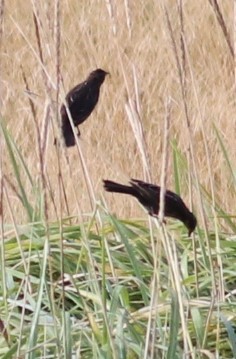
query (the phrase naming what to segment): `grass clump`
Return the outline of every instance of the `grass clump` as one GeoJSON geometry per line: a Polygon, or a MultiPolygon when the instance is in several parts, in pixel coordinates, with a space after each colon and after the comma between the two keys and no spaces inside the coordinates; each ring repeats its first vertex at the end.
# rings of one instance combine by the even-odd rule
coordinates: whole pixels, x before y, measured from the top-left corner
{"type": "MultiPolygon", "coordinates": [[[[61,223],[49,223],[37,222],[25,225],[18,225],[14,228],[6,227],[2,256],[1,315],[2,326],[1,349],[1,356],[6,359],[9,355],[33,357],[83,357],[142,358],[148,352],[153,351],[156,357],[179,358],[184,356],[187,335],[187,345],[193,348],[192,357],[201,358],[204,353],[218,353],[220,358],[231,358],[235,340],[234,327],[235,305],[234,280],[235,238],[224,235],[220,237],[223,272],[219,274],[219,268],[214,268],[215,279],[213,280],[208,262],[216,263],[215,241],[214,234],[210,236],[211,253],[203,253],[198,245],[195,254],[190,240],[182,232],[182,225],[175,229],[176,253],[170,254],[176,256],[179,264],[179,286],[173,283],[173,271],[175,263],[169,263],[162,243],[160,229],[154,226],[152,236],[159,248],[158,258],[153,258],[150,231],[146,223],[141,220],[122,221],[99,208],[102,219],[102,225],[98,231],[95,217],[88,222],[83,222],[83,230],[79,224],[69,224],[77,218],[65,220],[61,223]],[[184,325],[181,319],[180,307],[184,309],[184,325]],[[151,301],[155,285],[155,302],[151,301]],[[214,292],[214,280],[217,282],[216,294],[214,292]],[[158,272],[153,272],[155,260],[158,272]]],[[[168,235],[169,241],[173,230],[170,223],[168,235]]],[[[198,244],[198,235],[195,240],[198,244]]]]}

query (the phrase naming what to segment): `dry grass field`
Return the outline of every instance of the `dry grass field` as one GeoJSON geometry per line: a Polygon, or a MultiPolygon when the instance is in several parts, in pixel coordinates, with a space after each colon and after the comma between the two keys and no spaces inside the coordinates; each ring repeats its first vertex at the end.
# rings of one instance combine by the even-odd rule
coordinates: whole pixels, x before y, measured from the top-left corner
{"type": "Polygon", "coordinates": [[[235,140],[236,136],[236,62],[235,57],[236,35],[236,4],[231,0],[118,0],[0,0],[0,270],[0,358],[89,358],[125,359],[188,358],[195,359],[216,358],[223,359],[236,357],[235,320],[235,244],[236,162],[235,140]],[[147,180],[178,192],[197,217],[199,225],[191,239],[186,236],[186,229],[177,221],[168,222],[168,228],[155,220],[147,222],[148,217],[134,199],[103,192],[102,180],[107,178],[125,183],[131,178],[147,180]],[[110,72],[102,86],[98,105],[89,118],[80,126],[81,136],[74,147],[66,149],[61,138],[59,110],[67,92],[98,67],[110,72]]]}
{"type": "MultiPolygon", "coordinates": [[[[177,1],[138,1],[134,0],[114,2],[105,1],[62,1],[60,9],[58,25],[56,18],[56,1],[41,2],[20,0],[7,0],[1,19],[1,114],[14,140],[24,155],[29,171],[35,179],[41,178],[41,171],[36,126],[39,130],[47,189],[49,185],[58,211],[63,201],[59,201],[61,194],[58,183],[58,162],[61,167],[61,179],[64,184],[70,214],[76,214],[79,206],[82,212],[91,211],[86,184],[77,147],[67,150],[68,162],[64,149],[57,151],[52,141],[57,130],[56,112],[58,108],[56,100],[59,94],[59,105],[69,89],[86,78],[89,72],[98,67],[104,68],[111,74],[102,87],[99,104],[89,119],[80,128],[82,134],[79,146],[97,199],[102,194],[102,177],[126,182],[130,177],[146,179],[147,173],[137,140],[130,123],[128,112],[135,123],[138,114],[143,130],[142,144],[145,152],[149,175],[153,182],[160,183],[164,126],[167,102],[170,102],[169,156],[167,176],[167,187],[175,189],[173,177],[173,160],[171,144],[174,140],[187,161],[190,170],[195,213],[200,213],[196,192],[196,182],[216,197],[223,209],[229,213],[234,213],[236,195],[224,153],[221,148],[214,129],[216,127],[223,142],[232,165],[236,162],[235,147],[236,126],[235,115],[235,74],[234,61],[227,39],[233,44],[233,1],[221,1],[219,5],[228,33],[225,37],[215,9],[208,0],[184,2],[182,10],[182,22],[177,1]],[[26,94],[22,72],[26,78],[32,96],[26,94]],[[28,100],[31,99],[35,110],[34,117],[28,100]],[[38,27],[38,36],[33,18],[34,10],[38,27]],[[42,52],[43,65],[39,57],[42,52]],[[62,79],[58,87],[58,76],[62,79]]],[[[136,202],[122,197],[108,195],[106,199],[112,209],[120,216],[134,216],[142,213],[136,202]]],[[[5,183],[12,199],[12,207],[18,212],[20,205],[10,183],[12,169],[3,143],[3,170],[7,179],[5,183]]],[[[189,178],[183,173],[181,179],[181,194],[189,204],[189,178]]],[[[48,200],[50,218],[55,218],[55,209],[48,200]]],[[[30,189],[30,184],[25,181],[25,187],[30,189]]],[[[62,209],[64,215],[68,212],[62,209]]]]}

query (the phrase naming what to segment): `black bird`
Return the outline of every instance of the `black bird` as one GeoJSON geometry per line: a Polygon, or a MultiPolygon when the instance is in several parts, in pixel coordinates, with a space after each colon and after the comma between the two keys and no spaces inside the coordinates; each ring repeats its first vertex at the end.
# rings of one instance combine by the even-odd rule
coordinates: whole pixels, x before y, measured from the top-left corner
{"type": "MultiPolygon", "coordinates": [[[[90,73],[87,79],[70,90],[67,95],[65,100],[71,115],[74,125],[77,126],[84,122],[89,116],[95,107],[98,101],[99,97],[100,88],[105,79],[107,72],[101,69],[97,69],[90,73]]],[[[75,140],[65,105],[63,103],[60,110],[61,115],[62,127],[62,133],[67,147],[75,145],[75,140]]],[[[78,136],[81,134],[78,128],[78,136]]]]}
{"type": "MultiPolygon", "coordinates": [[[[114,192],[128,194],[134,196],[148,211],[149,215],[153,216],[157,216],[159,212],[160,192],[160,188],[159,186],[134,179],[131,179],[130,182],[131,186],[125,185],[120,184],[109,180],[103,180],[105,190],[109,192],[114,192]]],[[[189,237],[194,230],[197,224],[197,220],[193,213],[189,211],[182,199],[178,195],[168,189],[165,193],[164,216],[174,218],[182,221],[187,228],[189,237]]]]}

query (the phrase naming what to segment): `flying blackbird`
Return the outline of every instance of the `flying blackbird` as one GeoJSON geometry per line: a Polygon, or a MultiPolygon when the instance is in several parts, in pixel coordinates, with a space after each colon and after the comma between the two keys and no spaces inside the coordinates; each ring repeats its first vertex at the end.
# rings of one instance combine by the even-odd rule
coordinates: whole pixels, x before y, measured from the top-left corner
{"type": "MultiPolygon", "coordinates": [[[[160,192],[160,186],[155,185],[138,180],[132,178],[130,181],[131,186],[125,185],[120,184],[109,180],[103,180],[105,190],[109,192],[114,192],[128,194],[134,196],[148,211],[149,215],[153,216],[157,216],[159,212],[160,192]]],[[[181,198],[176,194],[171,191],[167,190],[165,193],[164,216],[171,217],[177,219],[183,222],[186,227],[187,226],[189,237],[194,230],[197,224],[197,221],[194,215],[186,206],[181,198]]]]}
{"type": "MultiPolygon", "coordinates": [[[[97,69],[90,73],[87,79],[70,90],[67,95],[65,100],[69,109],[74,125],[77,126],[85,121],[89,116],[95,107],[98,101],[99,97],[100,88],[105,79],[107,72],[101,69],[97,69]]],[[[75,145],[75,140],[65,105],[63,103],[60,110],[61,115],[62,125],[62,133],[67,147],[75,145]]],[[[78,128],[78,136],[81,134],[78,128]]]]}

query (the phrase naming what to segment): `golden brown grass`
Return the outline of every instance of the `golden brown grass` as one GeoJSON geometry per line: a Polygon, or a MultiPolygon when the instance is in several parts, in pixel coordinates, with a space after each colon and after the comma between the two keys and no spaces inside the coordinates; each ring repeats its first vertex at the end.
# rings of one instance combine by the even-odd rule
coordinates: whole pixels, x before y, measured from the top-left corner
{"type": "MultiPolygon", "coordinates": [[[[110,72],[112,76],[106,80],[102,88],[99,104],[90,118],[81,127],[80,151],[84,160],[96,199],[102,192],[102,177],[125,181],[131,177],[151,179],[154,183],[160,183],[161,177],[164,121],[166,116],[166,102],[171,98],[170,128],[169,141],[176,140],[189,162],[193,186],[194,208],[199,217],[200,209],[196,180],[215,196],[227,212],[232,213],[235,206],[236,194],[231,189],[230,177],[227,172],[224,156],[220,148],[212,124],[217,127],[226,146],[231,163],[235,164],[236,114],[234,60],[216,13],[214,2],[203,0],[186,2],[182,9],[182,23],[177,1],[132,0],[128,1],[62,1],[59,10],[59,24],[56,17],[57,1],[7,0],[1,17],[1,113],[15,141],[22,151],[30,171],[37,178],[42,178],[36,128],[22,76],[22,69],[30,88],[40,133],[48,136],[45,151],[41,152],[46,189],[50,184],[58,214],[63,215],[68,214],[59,183],[63,181],[70,215],[91,210],[86,183],[77,148],[57,150],[53,144],[56,122],[56,102],[58,89],[60,104],[66,91],[86,77],[89,72],[97,67],[101,67],[110,72]],[[142,158],[136,135],[129,122],[129,115],[141,120],[144,137],[141,141],[146,152],[142,158]],[[63,81],[63,86],[57,87],[58,68],[63,81]],[[33,11],[39,32],[36,36],[33,11]],[[181,29],[185,48],[181,47],[181,29]],[[44,65],[40,62],[40,48],[44,65]],[[47,110],[53,105],[49,117],[47,110]],[[175,59],[179,59],[179,69],[175,59]],[[47,121],[50,126],[45,130],[47,121]],[[58,174],[61,170],[60,180],[58,174]]],[[[120,216],[133,216],[141,213],[135,201],[119,196],[106,195],[108,205],[120,216]]],[[[233,37],[233,2],[220,1],[219,5],[226,23],[229,42],[233,37]]],[[[10,186],[12,171],[5,151],[3,162],[6,189],[12,197],[12,206],[19,215],[20,205],[10,186]]],[[[172,157],[170,152],[167,174],[167,188],[174,189],[172,157]]],[[[190,203],[188,178],[183,176],[181,186],[186,203],[190,203]]],[[[55,218],[55,209],[48,200],[50,218],[55,218]]],[[[30,188],[26,181],[25,188],[30,188]]]]}
{"type": "MultiPolygon", "coordinates": [[[[135,343],[142,337],[141,357],[155,357],[153,333],[161,334],[161,346],[166,352],[169,342],[162,329],[169,327],[169,314],[177,313],[180,318],[172,317],[176,327],[171,336],[173,349],[178,335],[178,351],[195,358],[195,348],[209,356],[205,349],[226,357],[224,353],[225,338],[220,324],[226,317],[228,327],[233,323],[234,279],[229,276],[234,272],[234,237],[224,233],[225,227],[218,226],[218,213],[213,208],[217,201],[226,212],[228,223],[234,211],[236,198],[234,169],[235,165],[235,61],[233,52],[234,10],[231,2],[211,0],[190,1],[172,0],[77,1],[41,0],[0,0],[0,42],[1,50],[0,67],[1,115],[20,151],[36,186],[32,185],[20,166],[25,192],[35,206],[40,195],[44,209],[42,215],[35,218],[29,215],[27,225],[17,225],[26,220],[27,200],[24,206],[20,203],[19,194],[23,194],[13,157],[9,155],[9,138],[0,130],[0,224],[2,275],[2,310],[6,332],[11,334],[8,305],[14,296],[9,275],[16,277],[15,287],[18,292],[19,278],[26,295],[32,274],[35,281],[32,297],[39,298],[36,307],[32,304],[32,330],[28,341],[28,328],[24,327],[24,310],[20,319],[20,337],[27,341],[27,351],[42,343],[46,349],[47,335],[38,342],[36,323],[39,317],[46,289],[52,318],[60,317],[58,332],[63,330],[63,345],[60,339],[54,348],[64,353],[69,346],[74,349],[81,345],[77,324],[72,328],[66,324],[66,301],[71,295],[62,278],[86,273],[86,286],[80,282],[73,307],[85,314],[84,319],[99,347],[107,346],[106,336],[113,353],[118,335],[114,336],[110,318],[121,318],[120,313],[109,309],[109,301],[119,306],[115,291],[125,283],[130,291],[130,275],[140,290],[138,297],[132,295],[135,305],[127,304],[129,318],[145,314],[145,325],[135,343]],[[124,196],[104,194],[102,187],[103,177],[126,182],[131,177],[150,180],[174,190],[179,188],[186,202],[193,206],[201,228],[213,227],[216,233],[204,236],[200,230],[192,242],[180,235],[174,224],[170,237],[163,225],[156,230],[157,221],[149,221],[149,230],[128,222],[130,216],[145,215],[135,201],[124,196]],[[102,86],[99,104],[89,119],[80,128],[82,135],[76,146],[68,150],[60,145],[58,109],[69,89],[82,80],[96,67],[101,67],[112,73],[102,86]],[[123,223],[104,211],[97,211],[94,218],[90,212],[103,195],[110,209],[127,220],[123,223]],[[157,308],[164,303],[169,305],[172,296],[171,310],[161,318],[157,308]],[[75,216],[77,224],[67,225],[66,215],[75,216]],[[97,293],[91,312],[91,293],[97,293]],[[81,220],[87,211],[90,215],[85,223],[81,220]],[[80,293],[83,288],[88,288],[88,297],[80,293]],[[174,143],[181,153],[173,155],[174,143]],[[190,312],[192,303],[200,311],[190,312]],[[58,137],[58,146],[53,146],[54,136],[58,137]],[[56,303],[55,288],[61,299],[56,303]],[[201,303],[206,306],[201,313],[201,303]],[[14,276],[8,269],[14,268],[14,276]],[[115,292],[108,292],[113,286],[115,292]],[[180,179],[175,172],[180,171],[180,179]],[[73,345],[70,337],[73,332],[73,345]]],[[[235,336],[233,325],[229,331],[232,337],[225,350],[229,352],[235,336]]],[[[25,350],[23,340],[17,348],[17,356],[25,350]]],[[[10,317],[14,319],[14,311],[11,307],[10,317]]],[[[124,325],[118,321],[122,334],[124,325]]],[[[126,308],[122,299],[120,308],[126,308]]],[[[82,350],[88,346],[85,340],[82,350]]],[[[19,323],[14,320],[16,329],[19,323]]]]}

